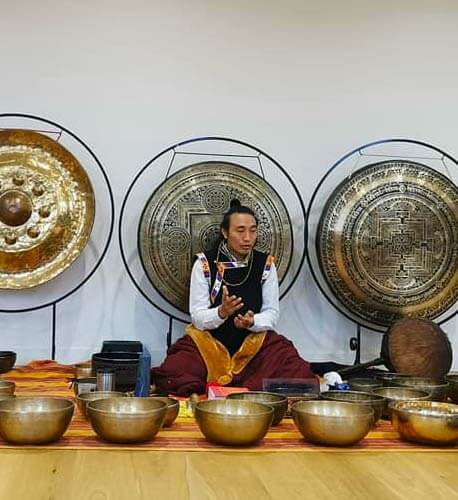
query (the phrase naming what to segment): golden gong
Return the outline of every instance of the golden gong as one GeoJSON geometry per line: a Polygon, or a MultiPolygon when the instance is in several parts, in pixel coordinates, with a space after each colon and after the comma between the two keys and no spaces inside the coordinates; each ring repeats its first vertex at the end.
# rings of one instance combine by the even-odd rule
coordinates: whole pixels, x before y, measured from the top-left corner
{"type": "Polygon", "coordinates": [[[87,174],[73,155],[61,145],[43,134],[27,130],[0,130],[0,289],[21,289],[33,287],[52,279],[70,266],[83,250],[89,238],[95,215],[95,203],[93,190],[87,174]]]}
{"type": "Polygon", "coordinates": [[[317,252],[322,272],[330,288],[338,299],[347,309],[370,323],[387,326],[399,318],[416,316],[432,319],[447,311],[458,299],[458,191],[455,184],[437,171],[416,162],[396,160],[373,164],[362,168],[341,183],[330,196],[320,220],[317,237],[317,252]]]}
{"type": "Polygon", "coordinates": [[[227,162],[203,162],[186,167],[170,177],[159,186],[146,204],[139,225],[139,253],[144,270],[155,289],[171,304],[184,312],[188,312],[189,284],[190,275],[195,253],[210,250],[217,240],[223,215],[230,207],[230,199],[237,198],[243,204],[252,208],[258,217],[258,236],[256,249],[274,255],[280,281],[288,269],[292,254],[292,228],[286,208],[276,191],[261,177],[250,170],[239,165],[227,162]]]}

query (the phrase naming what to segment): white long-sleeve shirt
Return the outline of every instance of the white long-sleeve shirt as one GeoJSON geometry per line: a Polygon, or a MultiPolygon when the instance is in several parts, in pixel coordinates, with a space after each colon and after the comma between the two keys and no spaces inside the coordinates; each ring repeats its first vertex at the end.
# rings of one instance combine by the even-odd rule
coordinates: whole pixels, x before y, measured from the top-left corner
{"type": "MultiPolygon", "coordinates": [[[[208,282],[204,274],[200,261],[197,259],[193,266],[191,275],[189,307],[192,323],[197,329],[204,330],[212,330],[217,328],[222,325],[227,318],[221,319],[218,313],[218,307],[211,307],[209,288],[208,282]]],[[[266,279],[262,284],[262,306],[260,312],[254,315],[254,325],[248,330],[255,332],[274,329],[279,317],[279,293],[278,278],[276,268],[273,263],[266,279]]]]}

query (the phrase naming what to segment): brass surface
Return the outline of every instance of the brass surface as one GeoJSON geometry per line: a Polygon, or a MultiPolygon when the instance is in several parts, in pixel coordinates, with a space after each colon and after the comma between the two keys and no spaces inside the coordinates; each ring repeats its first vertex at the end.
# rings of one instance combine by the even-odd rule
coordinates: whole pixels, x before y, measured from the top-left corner
{"type": "Polygon", "coordinates": [[[343,181],[330,196],[321,217],[317,237],[317,253],[323,275],[332,291],[345,308],[371,324],[387,326],[399,318],[414,316],[432,319],[447,311],[458,299],[458,188],[452,181],[429,167],[412,161],[393,160],[370,165],[362,168],[343,181]]]}
{"type": "Polygon", "coordinates": [[[75,371],[75,378],[77,379],[88,378],[92,377],[92,366],[91,362],[88,362],[84,363],[78,363],[74,365],[75,371]]]}
{"type": "Polygon", "coordinates": [[[407,377],[394,378],[391,382],[394,387],[406,387],[421,390],[430,393],[430,399],[434,401],[446,401],[449,388],[449,383],[444,380],[440,381],[425,377],[407,377]]]}
{"type": "Polygon", "coordinates": [[[56,441],[62,437],[69,425],[74,411],[74,406],[73,402],[69,400],[46,397],[35,397],[33,398],[13,398],[0,400],[0,436],[6,441],[13,444],[23,445],[32,444],[44,444],[56,441]]]}
{"type": "Polygon", "coordinates": [[[419,402],[399,402],[391,403],[390,407],[392,414],[392,422],[394,427],[399,433],[401,437],[409,441],[420,443],[436,445],[452,445],[458,443],[458,405],[444,403],[425,401],[419,402]]]}
{"type": "Polygon", "coordinates": [[[171,304],[184,312],[188,312],[189,286],[190,273],[195,254],[199,252],[210,250],[218,237],[220,224],[224,213],[230,208],[230,199],[237,198],[243,204],[250,206],[258,217],[258,239],[256,249],[274,255],[280,282],[287,270],[292,256],[293,243],[292,230],[286,207],[280,197],[262,177],[239,165],[225,162],[205,162],[189,166],[170,177],[158,187],[145,206],[139,225],[139,254],[146,273],[154,288],[171,304]]]}
{"type": "Polygon", "coordinates": [[[372,392],[377,395],[385,397],[385,404],[382,412],[382,416],[387,419],[391,419],[390,403],[400,401],[417,401],[430,400],[431,396],[429,392],[423,390],[406,387],[381,387],[383,388],[374,389],[372,392]]]}
{"type": "Polygon", "coordinates": [[[382,396],[368,392],[348,390],[332,390],[321,393],[321,397],[326,400],[340,401],[357,404],[370,407],[374,410],[374,426],[382,415],[383,410],[386,405],[386,399],[382,396]]]}
{"type": "Polygon", "coordinates": [[[377,388],[382,387],[383,383],[375,378],[352,378],[347,381],[351,391],[369,392],[377,388]]]}
{"type": "Polygon", "coordinates": [[[248,392],[232,393],[227,396],[227,399],[235,399],[248,401],[252,401],[268,405],[274,409],[274,415],[271,426],[279,425],[285,415],[288,408],[288,398],[284,395],[273,393],[257,391],[250,391],[248,392]]]}
{"type": "Polygon", "coordinates": [[[15,391],[15,382],[4,380],[0,380],[0,395],[13,395],[15,391]]]}
{"type": "Polygon", "coordinates": [[[131,397],[117,397],[119,398],[101,399],[90,401],[87,406],[88,419],[92,427],[99,437],[109,442],[124,443],[138,443],[152,440],[160,429],[163,423],[166,412],[166,403],[153,398],[131,397]]]}
{"type": "Polygon", "coordinates": [[[166,412],[163,424],[163,427],[168,427],[172,426],[176,419],[179,413],[179,401],[171,397],[153,396],[157,400],[165,402],[167,406],[166,408],[166,412]]]}
{"type": "Polygon", "coordinates": [[[446,379],[449,384],[448,395],[448,396],[452,401],[454,403],[458,403],[458,373],[450,373],[450,374],[446,376],[446,379]]]}
{"type": "Polygon", "coordinates": [[[374,417],[374,410],[370,407],[340,401],[322,400],[302,401],[293,405],[292,410],[292,416],[297,427],[306,440],[316,444],[330,446],[350,446],[357,443],[367,435],[373,425],[374,417]]]}
{"type": "Polygon", "coordinates": [[[46,136],[36,132],[25,130],[0,130],[0,288],[9,289],[20,289],[33,287],[48,281],[67,269],[81,253],[88,242],[95,215],[95,203],[93,190],[89,179],[83,168],[74,156],[60,144],[46,136]]]}
{"type": "Polygon", "coordinates": [[[89,402],[101,399],[107,399],[119,397],[126,397],[125,393],[121,392],[111,391],[94,391],[78,394],[76,398],[77,405],[81,412],[83,416],[87,419],[87,406],[89,402]]]}
{"type": "Polygon", "coordinates": [[[234,399],[219,400],[200,401],[195,408],[195,417],[201,431],[209,441],[219,444],[231,446],[247,446],[255,443],[264,437],[270,426],[273,418],[274,412],[273,408],[264,404],[251,401],[246,401],[234,399]]]}

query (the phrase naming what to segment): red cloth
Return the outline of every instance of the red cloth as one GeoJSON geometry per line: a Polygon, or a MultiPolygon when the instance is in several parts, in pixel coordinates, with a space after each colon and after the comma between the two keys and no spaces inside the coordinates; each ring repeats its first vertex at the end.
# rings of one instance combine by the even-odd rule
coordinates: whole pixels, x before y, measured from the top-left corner
{"type": "MultiPolygon", "coordinates": [[[[309,363],[300,357],[292,342],[273,331],[269,331],[265,338],[260,350],[243,371],[234,377],[230,385],[241,387],[246,387],[251,390],[262,390],[263,379],[270,378],[315,378],[309,363]]],[[[152,377],[158,391],[183,396],[188,396],[193,393],[204,394],[207,382],[207,369],[195,343],[190,336],[186,335],[173,344],[168,351],[167,356],[161,366],[152,369],[152,377]]]]}

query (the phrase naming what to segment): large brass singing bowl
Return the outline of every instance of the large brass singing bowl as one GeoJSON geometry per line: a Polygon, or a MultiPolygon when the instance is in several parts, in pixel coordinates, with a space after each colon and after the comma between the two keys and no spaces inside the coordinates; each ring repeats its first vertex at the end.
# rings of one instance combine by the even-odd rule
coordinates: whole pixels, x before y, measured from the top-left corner
{"type": "Polygon", "coordinates": [[[89,402],[101,399],[107,399],[119,397],[126,397],[126,394],[122,392],[110,391],[95,391],[91,392],[83,393],[77,395],[76,399],[77,405],[81,413],[86,419],[88,418],[87,411],[87,406],[89,402]]]}
{"type": "Polygon", "coordinates": [[[458,373],[452,373],[448,375],[447,374],[446,379],[449,384],[448,395],[452,402],[457,403],[458,403],[458,373]]]}
{"type": "Polygon", "coordinates": [[[257,391],[252,391],[248,392],[234,393],[227,396],[227,399],[235,399],[248,401],[252,401],[268,405],[274,409],[274,417],[271,425],[274,426],[280,424],[288,408],[288,400],[286,396],[280,394],[257,391]]]}
{"type": "Polygon", "coordinates": [[[354,391],[346,391],[336,390],[334,391],[327,391],[322,393],[321,397],[326,400],[341,401],[352,403],[372,408],[374,411],[374,425],[381,418],[383,410],[386,404],[386,400],[383,396],[377,395],[370,392],[354,391]]]}
{"type": "Polygon", "coordinates": [[[384,397],[385,401],[384,407],[382,411],[382,417],[386,419],[391,419],[390,403],[400,401],[415,401],[430,400],[431,397],[429,392],[422,390],[406,387],[384,387],[373,390],[374,394],[384,397]]]}
{"type": "Polygon", "coordinates": [[[50,443],[59,440],[63,435],[69,426],[74,410],[74,406],[73,402],[69,400],[45,397],[27,398],[20,398],[0,399],[0,435],[4,440],[13,444],[23,445],[42,444],[50,443]]]}
{"type": "Polygon", "coordinates": [[[393,425],[403,439],[418,443],[437,445],[452,445],[458,443],[458,405],[447,403],[424,401],[419,402],[396,402],[390,404],[393,425]]]}
{"type": "Polygon", "coordinates": [[[9,289],[20,289],[33,287],[52,279],[69,267],[81,253],[88,242],[95,215],[95,200],[92,186],[86,172],[75,157],[59,143],[45,135],[27,130],[0,130],[0,288],[9,289]]]}
{"type": "Polygon", "coordinates": [[[11,381],[4,380],[0,380],[0,395],[13,395],[15,391],[15,383],[11,381]]]}
{"type": "Polygon", "coordinates": [[[166,412],[166,403],[153,398],[131,397],[118,397],[120,398],[100,399],[88,403],[87,408],[88,419],[93,429],[99,437],[106,441],[120,443],[138,443],[152,440],[156,435],[162,426],[166,412]]]}
{"type": "Polygon", "coordinates": [[[163,424],[163,427],[170,427],[175,421],[179,413],[179,401],[175,399],[169,397],[153,396],[157,400],[165,402],[167,406],[166,409],[166,413],[163,424]]]}
{"type": "Polygon", "coordinates": [[[247,446],[256,443],[264,437],[270,426],[273,418],[274,412],[273,408],[264,404],[248,401],[238,400],[234,399],[230,400],[216,400],[204,401],[197,403],[195,410],[195,417],[201,431],[209,441],[219,444],[233,446],[247,446]]]}
{"type": "Polygon", "coordinates": [[[372,427],[374,418],[374,410],[370,407],[362,406],[345,402],[337,401],[315,400],[317,401],[304,401],[294,404],[292,408],[292,415],[295,423],[298,429],[305,439],[315,444],[329,446],[350,446],[355,444],[365,437],[372,427]]]}
{"type": "Polygon", "coordinates": [[[449,385],[448,381],[440,380],[440,381],[425,377],[402,377],[398,379],[394,378],[392,381],[392,385],[396,387],[406,387],[421,390],[430,393],[430,399],[434,401],[445,401],[447,397],[449,385]]]}

